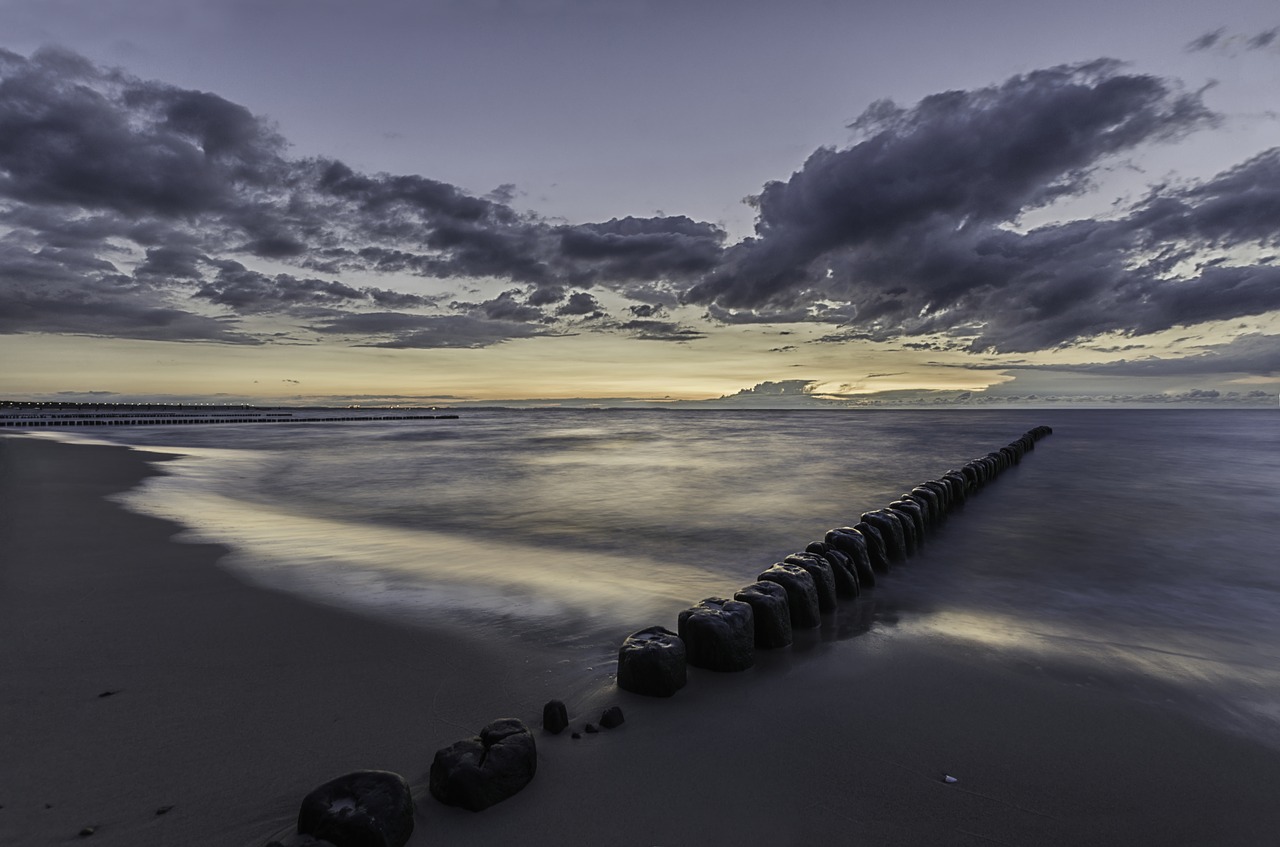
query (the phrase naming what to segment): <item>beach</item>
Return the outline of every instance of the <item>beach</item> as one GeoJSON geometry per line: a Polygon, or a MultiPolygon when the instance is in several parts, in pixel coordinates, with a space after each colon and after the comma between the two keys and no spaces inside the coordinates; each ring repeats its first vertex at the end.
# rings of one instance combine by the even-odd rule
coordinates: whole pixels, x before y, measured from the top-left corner
{"type": "MultiPolygon", "coordinates": [[[[180,527],[103,499],[135,487],[166,461],[161,454],[8,436],[0,440],[3,566],[0,570],[0,727],[0,844],[37,845],[76,841],[112,845],[260,845],[289,831],[303,794],[332,777],[360,768],[392,769],[414,784],[417,829],[409,844],[649,845],[857,843],[912,844],[1270,844],[1280,826],[1280,753],[1275,746],[1153,702],[1149,685],[1137,695],[1126,675],[1086,672],[1070,661],[1013,654],[975,640],[892,632],[887,601],[874,611],[881,624],[840,638],[840,619],[799,637],[795,648],[761,655],[755,669],[731,676],[691,670],[689,687],[668,701],[630,695],[566,665],[536,641],[362,615],[262,587],[220,563],[225,547],[173,540],[180,527]],[[522,793],[477,815],[439,805],[424,788],[433,752],[501,717],[519,717],[534,727],[539,751],[538,775],[522,793]],[[540,731],[541,704],[554,697],[567,701],[575,730],[615,703],[627,714],[624,726],[577,739],[540,731]]],[[[995,500],[976,505],[958,521],[995,520],[995,500]]]]}

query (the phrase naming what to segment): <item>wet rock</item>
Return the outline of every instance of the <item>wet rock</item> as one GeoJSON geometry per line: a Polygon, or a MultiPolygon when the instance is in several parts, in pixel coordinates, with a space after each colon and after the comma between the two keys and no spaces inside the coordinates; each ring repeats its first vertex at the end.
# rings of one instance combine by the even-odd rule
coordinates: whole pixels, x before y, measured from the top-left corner
{"type": "Polygon", "coordinates": [[[891,503],[888,508],[908,517],[905,526],[910,527],[910,533],[914,546],[913,552],[923,546],[926,532],[924,513],[918,504],[909,500],[900,499],[891,503]]]}
{"type": "Polygon", "coordinates": [[[613,729],[623,724],[625,720],[622,709],[617,706],[612,706],[605,709],[600,718],[600,725],[607,729],[613,729]]]}
{"type": "Polygon", "coordinates": [[[719,598],[707,598],[696,605],[681,612],[678,617],[678,633],[685,645],[688,664],[713,671],[730,672],[745,670],[753,666],[755,631],[752,606],[744,602],[719,598]]]}
{"type": "Polygon", "coordinates": [[[825,535],[825,543],[848,558],[858,580],[859,592],[863,587],[872,588],[875,584],[875,576],[870,553],[870,542],[866,536],[854,527],[839,527],[828,531],[825,535]]]}
{"type": "Polygon", "coordinates": [[[760,581],[747,586],[735,593],[734,599],[752,606],[754,623],[754,646],[758,649],[774,649],[790,645],[793,639],[788,596],[785,588],[776,582],[760,581]]]}
{"type": "Polygon", "coordinates": [[[821,620],[816,588],[812,577],[807,570],[796,565],[777,563],[757,576],[760,581],[773,582],[782,586],[786,591],[792,629],[806,629],[819,627],[821,620]]]}
{"type": "Polygon", "coordinates": [[[596,726],[590,723],[586,723],[584,727],[584,731],[588,734],[596,734],[600,731],[596,726]]]}
{"type": "Polygon", "coordinates": [[[951,507],[951,488],[949,484],[940,480],[932,480],[922,483],[919,487],[933,492],[937,498],[939,503],[938,514],[939,519],[944,520],[951,507]]]}
{"type": "Polygon", "coordinates": [[[907,553],[904,531],[898,519],[884,510],[864,513],[861,517],[862,521],[869,524],[878,530],[886,548],[887,558],[884,569],[880,573],[888,572],[888,562],[899,562],[905,560],[907,553]]]}
{"type": "Polygon", "coordinates": [[[442,803],[475,811],[481,811],[518,793],[534,778],[537,765],[536,745],[532,734],[523,722],[513,717],[494,721],[483,728],[478,736],[459,741],[437,752],[430,768],[429,787],[431,795],[442,803]]]}
{"type": "Polygon", "coordinates": [[[841,550],[824,542],[813,542],[806,546],[806,552],[823,556],[831,565],[834,578],[837,596],[850,599],[857,598],[860,594],[861,588],[856,568],[852,559],[841,550]]]}
{"type": "Polygon", "coordinates": [[[834,575],[831,565],[824,557],[805,552],[788,555],[784,560],[785,564],[798,565],[808,571],[813,578],[818,599],[820,612],[827,612],[834,611],[838,604],[834,575]]]}
{"type": "Polygon", "coordinates": [[[89,826],[81,829],[78,833],[78,837],[84,838],[89,837],[95,834],[97,830],[97,826],[89,826]]]}
{"type": "MultiPolygon", "coordinates": [[[[890,566],[887,549],[883,537],[878,529],[865,521],[861,521],[853,526],[866,540],[868,556],[874,573],[886,573],[890,566]]],[[[874,587],[874,576],[868,581],[863,575],[863,571],[858,571],[864,587],[874,587]]]]}
{"type": "Polygon", "coordinates": [[[302,801],[297,824],[298,834],[329,842],[338,847],[400,847],[408,841],[414,826],[412,797],[408,785],[400,775],[386,771],[367,770],[350,773],[325,783],[308,794],[302,801]]]}
{"type": "Polygon", "coordinates": [[[619,650],[617,684],[621,689],[648,696],[669,697],[685,686],[687,679],[687,655],[685,645],[678,635],[660,626],[654,626],[629,635],[619,650]]]}
{"type": "Polygon", "coordinates": [[[898,499],[914,501],[920,508],[924,516],[926,531],[932,533],[937,529],[941,521],[941,510],[940,501],[935,493],[921,486],[917,486],[898,499]]]}
{"type": "Polygon", "coordinates": [[[953,496],[952,503],[953,508],[963,505],[967,500],[969,491],[967,477],[959,471],[950,471],[941,478],[950,483],[952,487],[953,496]]]}
{"type": "Polygon", "coordinates": [[[566,704],[558,700],[552,700],[544,705],[542,722],[544,730],[553,734],[558,734],[568,727],[569,722],[566,704]]]}
{"type": "Polygon", "coordinates": [[[167,805],[159,807],[155,811],[155,816],[161,816],[166,814],[175,807],[172,805],[167,805]]]}

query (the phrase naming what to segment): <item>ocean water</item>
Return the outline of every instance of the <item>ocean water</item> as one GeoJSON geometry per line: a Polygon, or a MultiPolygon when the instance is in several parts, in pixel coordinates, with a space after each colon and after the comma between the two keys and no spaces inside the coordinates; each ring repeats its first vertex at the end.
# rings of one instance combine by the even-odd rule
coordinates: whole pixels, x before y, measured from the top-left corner
{"type": "Polygon", "coordinates": [[[177,520],[188,528],[186,538],[224,543],[234,551],[225,563],[254,581],[323,602],[416,624],[464,629],[477,637],[541,642],[550,656],[601,674],[624,634],[655,622],[673,627],[677,610],[710,595],[729,596],[769,565],[922,482],[1008,443],[1033,426],[1048,423],[1056,432],[956,513],[913,559],[824,626],[820,638],[907,638],[955,640],[1023,670],[1169,705],[1280,746],[1280,415],[1272,410],[807,411],[463,410],[457,420],[243,426],[110,428],[108,440],[181,453],[159,476],[121,498],[132,509],[177,520]]]}

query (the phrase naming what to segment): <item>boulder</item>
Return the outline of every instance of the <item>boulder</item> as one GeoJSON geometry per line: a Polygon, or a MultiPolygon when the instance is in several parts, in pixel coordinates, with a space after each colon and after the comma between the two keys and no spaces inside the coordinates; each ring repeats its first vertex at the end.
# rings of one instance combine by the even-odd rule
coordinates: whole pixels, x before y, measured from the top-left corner
{"type": "Polygon", "coordinates": [[[655,626],[637,632],[627,637],[619,649],[617,684],[621,689],[648,696],[669,697],[685,686],[687,679],[687,655],[685,645],[678,635],[660,626],[655,626]]]}
{"type": "Polygon", "coordinates": [[[720,598],[708,598],[678,615],[678,633],[685,646],[688,664],[713,671],[730,672],[745,670],[753,666],[755,633],[752,607],[748,603],[720,598]]]}
{"type": "Polygon", "coordinates": [[[775,582],[761,581],[747,586],[735,593],[734,599],[752,606],[754,623],[754,646],[758,649],[774,649],[792,644],[792,631],[788,597],[785,587],[775,582]]]}
{"type": "Polygon", "coordinates": [[[568,727],[569,723],[567,708],[563,701],[553,700],[544,705],[542,722],[544,730],[553,734],[558,734],[568,727]]]}
{"type": "Polygon", "coordinates": [[[533,779],[537,766],[537,752],[533,735],[523,722],[514,718],[504,718],[492,722],[483,728],[479,735],[459,741],[436,752],[430,769],[429,788],[431,795],[442,803],[478,812],[515,795],[533,779]]]}
{"type": "Polygon", "coordinates": [[[806,629],[818,627],[821,622],[817,593],[813,578],[807,570],[797,565],[777,563],[760,574],[758,580],[777,583],[786,589],[792,629],[806,629]]]}
{"type": "Polygon", "coordinates": [[[845,555],[850,561],[858,581],[859,589],[875,587],[875,576],[870,557],[870,542],[860,531],[852,527],[840,527],[828,531],[825,535],[825,543],[836,551],[845,555]]]}
{"type": "Polygon", "coordinates": [[[298,817],[297,834],[332,843],[336,847],[404,847],[414,829],[414,808],[409,786],[400,775],[386,771],[365,770],[350,773],[332,780],[316,788],[303,799],[298,817]]]}
{"type": "Polygon", "coordinates": [[[834,578],[837,596],[844,598],[857,598],[860,594],[860,585],[854,563],[850,557],[840,550],[824,542],[813,542],[806,546],[806,552],[823,556],[831,565],[834,578]]]}
{"type": "Polygon", "coordinates": [[[834,575],[831,564],[822,556],[806,552],[788,555],[784,560],[785,564],[798,565],[808,571],[813,578],[818,599],[820,612],[827,612],[834,611],[838,604],[834,575]]]}

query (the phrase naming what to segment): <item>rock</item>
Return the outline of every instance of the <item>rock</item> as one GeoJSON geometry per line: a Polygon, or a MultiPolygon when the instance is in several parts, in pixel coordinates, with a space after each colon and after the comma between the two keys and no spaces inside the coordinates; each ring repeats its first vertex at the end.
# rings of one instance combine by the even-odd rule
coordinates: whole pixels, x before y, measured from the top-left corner
{"type": "MultiPolygon", "coordinates": [[[[874,573],[886,573],[890,566],[887,550],[883,537],[878,529],[865,521],[861,521],[853,526],[866,540],[869,560],[874,573]]],[[[863,579],[862,583],[863,587],[874,587],[874,574],[870,581],[863,579]]],[[[863,573],[859,571],[860,579],[863,573]]]]}
{"type": "Polygon", "coordinates": [[[747,586],[735,593],[734,599],[752,606],[754,623],[754,646],[758,649],[773,649],[790,645],[793,639],[789,603],[786,589],[780,584],[770,581],[760,581],[747,586]]]}
{"type": "Polygon", "coordinates": [[[941,511],[941,502],[935,492],[918,485],[899,499],[909,500],[918,504],[924,516],[926,528],[929,532],[935,531],[941,523],[942,516],[941,511]]]}
{"type": "Polygon", "coordinates": [[[828,544],[824,542],[813,542],[806,546],[806,552],[823,556],[831,565],[834,578],[837,596],[844,598],[857,598],[860,594],[860,585],[856,569],[852,559],[841,550],[828,544]]]}
{"type": "Polygon", "coordinates": [[[753,666],[755,631],[752,606],[745,602],[720,598],[708,598],[678,615],[678,633],[685,645],[688,664],[713,671],[730,672],[745,670],[753,666]]]}
{"type": "Polygon", "coordinates": [[[575,731],[575,732],[571,733],[571,738],[574,740],[580,740],[582,736],[580,733],[575,731]]]}
{"type": "Polygon", "coordinates": [[[569,723],[566,705],[562,701],[552,700],[544,705],[542,722],[544,730],[553,734],[558,734],[568,727],[569,723]]]}
{"type": "Polygon", "coordinates": [[[887,554],[887,559],[883,573],[888,571],[888,562],[901,562],[908,556],[903,528],[895,516],[884,513],[888,510],[879,510],[865,513],[861,517],[862,521],[869,524],[878,530],[884,542],[887,554]]]}
{"type": "Polygon", "coordinates": [[[523,722],[513,717],[494,721],[483,728],[478,736],[462,740],[436,752],[430,771],[429,786],[431,795],[444,804],[464,808],[474,812],[483,810],[516,794],[534,778],[537,766],[537,752],[533,735],[523,722]]]}
{"type": "Polygon", "coordinates": [[[332,843],[336,847],[402,847],[408,840],[414,829],[413,804],[409,787],[400,775],[386,771],[367,770],[353,772],[325,783],[308,794],[302,801],[297,824],[297,833],[332,843]]]}
{"type": "Polygon", "coordinates": [[[875,586],[875,574],[871,562],[868,539],[854,527],[840,527],[828,531],[825,536],[826,544],[843,554],[849,559],[854,569],[860,588],[864,587],[871,588],[875,586]]]}
{"type": "Polygon", "coordinates": [[[896,500],[889,505],[889,509],[905,516],[904,528],[909,528],[908,536],[914,544],[913,552],[923,546],[926,528],[924,514],[919,505],[909,500],[896,500]]]}
{"type": "Polygon", "coordinates": [[[785,564],[798,565],[808,571],[813,578],[818,599],[820,612],[827,612],[834,611],[838,604],[834,575],[831,565],[824,557],[814,554],[805,552],[788,555],[784,560],[785,564]]]}
{"type": "Polygon", "coordinates": [[[758,580],[780,584],[786,591],[792,629],[806,629],[818,627],[821,622],[817,593],[813,578],[806,569],[796,565],[777,563],[759,575],[758,580]]]}
{"type": "Polygon", "coordinates": [[[597,727],[591,723],[587,723],[584,727],[584,731],[588,734],[597,734],[599,731],[597,727]]]}
{"type": "Polygon", "coordinates": [[[89,837],[95,834],[97,830],[97,826],[88,826],[81,829],[78,833],[78,837],[84,838],[89,837]]]}
{"type": "Polygon", "coordinates": [[[678,635],[660,626],[654,626],[628,636],[619,649],[617,685],[624,690],[649,696],[669,697],[685,686],[687,679],[687,655],[685,645],[678,635]]]}
{"type": "Polygon", "coordinates": [[[159,816],[164,815],[170,811],[175,807],[172,805],[167,805],[159,807],[155,811],[155,815],[159,816]]]}
{"type": "Polygon", "coordinates": [[[600,725],[607,729],[613,729],[623,724],[625,719],[621,708],[617,706],[612,706],[605,709],[600,718],[600,725]]]}
{"type": "Polygon", "coordinates": [[[934,493],[939,503],[938,512],[938,516],[939,520],[944,520],[951,507],[951,489],[949,484],[939,480],[931,480],[923,483],[919,487],[930,491],[934,493]]]}

